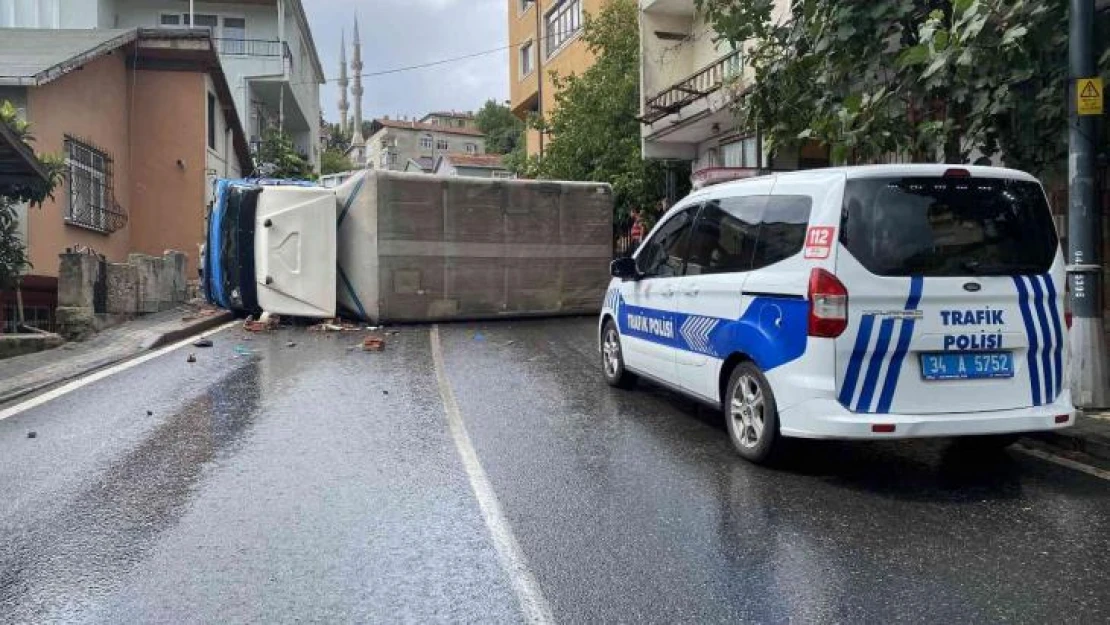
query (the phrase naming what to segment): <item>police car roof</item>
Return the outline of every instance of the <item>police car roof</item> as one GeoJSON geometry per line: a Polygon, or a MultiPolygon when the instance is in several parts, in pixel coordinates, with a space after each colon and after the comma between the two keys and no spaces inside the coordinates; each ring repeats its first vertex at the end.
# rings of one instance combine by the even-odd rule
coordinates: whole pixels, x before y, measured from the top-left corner
{"type": "Polygon", "coordinates": [[[754,185],[769,186],[777,181],[811,177],[840,176],[851,179],[900,176],[943,176],[952,169],[966,171],[971,178],[999,178],[1039,182],[1032,174],[1018,170],[1001,167],[945,164],[888,164],[886,165],[871,165],[819,168],[786,172],[780,172],[717,184],[693,192],[684,200],[679,202],[675,207],[680,207],[691,200],[728,196],[742,188],[754,185]]]}

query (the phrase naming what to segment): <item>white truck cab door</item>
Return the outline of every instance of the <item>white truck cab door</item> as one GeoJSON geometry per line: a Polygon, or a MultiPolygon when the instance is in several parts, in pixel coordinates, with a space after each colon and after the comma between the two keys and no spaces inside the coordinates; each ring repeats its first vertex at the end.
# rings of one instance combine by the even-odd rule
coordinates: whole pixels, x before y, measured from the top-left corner
{"type": "Polygon", "coordinates": [[[336,198],[334,190],[320,187],[271,186],[264,189],[260,196],[256,215],[254,248],[259,307],[263,310],[274,314],[316,318],[330,318],[336,315],[336,198]]]}

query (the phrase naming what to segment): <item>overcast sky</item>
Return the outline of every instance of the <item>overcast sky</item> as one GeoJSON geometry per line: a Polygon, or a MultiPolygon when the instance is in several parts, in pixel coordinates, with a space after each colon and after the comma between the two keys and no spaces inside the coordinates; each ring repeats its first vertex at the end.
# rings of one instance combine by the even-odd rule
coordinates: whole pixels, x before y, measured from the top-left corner
{"type": "MultiPolygon", "coordinates": [[[[507,1],[498,0],[304,0],[319,55],[329,82],[321,87],[321,106],[325,119],[330,122],[338,121],[338,88],[333,79],[338,76],[340,33],[346,31],[349,63],[352,22],[356,11],[359,17],[364,73],[387,70],[461,56],[507,46],[507,1]]],[[[364,78],[363,114],[365,119],[389,115],[421,116],[432,110],[475,110],[490,97],[502,101],[508,98],[508,51],[503,50],[492,54],[444,65],[383,76],[364,78]]]]}

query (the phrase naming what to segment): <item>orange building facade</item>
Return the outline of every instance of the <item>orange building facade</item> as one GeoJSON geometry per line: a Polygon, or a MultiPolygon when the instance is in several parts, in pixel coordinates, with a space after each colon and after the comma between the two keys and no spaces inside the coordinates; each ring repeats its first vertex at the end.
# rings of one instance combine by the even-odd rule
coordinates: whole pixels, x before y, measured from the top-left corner
{"type": "MultiPolygon", "coordinates": [[[[549,117],[556,107],[556,92],[551,77],[552,71],[564,76],[583,72],[594,63],[594,56],[581,38],[585,15],[596,15],[608,0],[506,0],[508,4],[509,38],[511,44],[509,73],[511,109],[518,118],[525,119],[533,115],[549,117]]],[[[529,130],[527,134],[528,154],[540,154],[545,140],[538,131],[529,130]]]]}

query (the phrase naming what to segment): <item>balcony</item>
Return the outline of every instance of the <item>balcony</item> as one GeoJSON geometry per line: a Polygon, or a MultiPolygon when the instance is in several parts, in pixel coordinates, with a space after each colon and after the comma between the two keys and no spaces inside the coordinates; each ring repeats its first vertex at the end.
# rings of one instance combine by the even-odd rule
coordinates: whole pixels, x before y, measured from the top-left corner
{"type": "Polygon", "coordinates": [[[289,61],[291,68],[293,63],[293,56],[287,43],[279,40],[266,40],[231,38],[213,38],[217,51],[221,55],[234,56],[283,58],[289,61]]]}
{"type": "Polygon", "coordinates": [[[639,119],[643,124],[652,124],[661,119],[680,110],[696,101],[706,98],[712,94],[721,90],[729,79],[741,76],[741,50],[736,50],[716,60],[654,96],[646,99],[643,113],[639,119]]]}
{"type": "Polygon", "coordinates": [[[691,16],[695,14],[696,8],[694,0],[641,0],[640,6],[643,12],[674,15],[691,16]]]}

